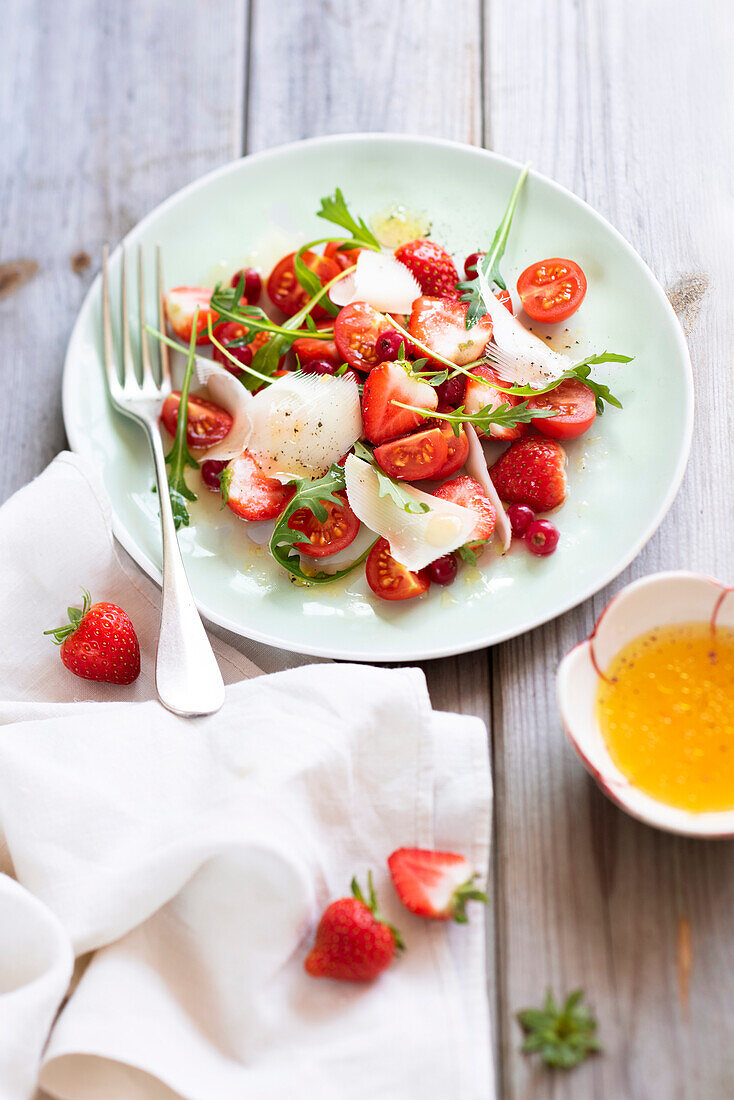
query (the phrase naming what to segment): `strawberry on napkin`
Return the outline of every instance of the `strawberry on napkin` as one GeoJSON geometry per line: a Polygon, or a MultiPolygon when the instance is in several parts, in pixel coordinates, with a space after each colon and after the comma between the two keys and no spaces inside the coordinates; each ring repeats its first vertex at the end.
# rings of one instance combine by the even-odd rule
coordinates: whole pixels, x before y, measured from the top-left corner
{"type": "MultiPolygon", "coordinates": [[[[232,646],[213,640],[228,688],[222,712],[197,721],[177,718],[155,702],[152,678],[159,591],[115,548],[106,498],[94,472],[75,456],[63,455],[0,510],[0,629],[8,640],[0,666],[0,953],[0,1096],[5,1100],[30,1099],[38,1081],[45,1094],[69,1100],[240,1100],[244,1097],[313,1100],[397,1098],[488,1100],[493,1094],[481,905],[466,924],[423,919],[402,907],[385,862],[398,848],[463,852],[484,883],[487,865],[491,800],[485,729],[477,719],[432,712],[421,672],[323,662],[266,675],[232,646]],[[400,927],[407,948],[397,958],[379,927],[386,967],[373,981],[314,980],[305,965],[323,911],[348,893],[352,875],[366,884],[371,871],[381,920],[400,927]],[[43,631],[54,625],[83,587],[128,614],[140,644],[141,674],[129,685],[101,683],[72,675],[43,631]],[[64,1005],[74,957],[92,955],[64,1005]]],[[[264,663],[299,659],[240,643],[264,663]]],[[[358,917],[373,920],[370,888],[358,917]]]]}

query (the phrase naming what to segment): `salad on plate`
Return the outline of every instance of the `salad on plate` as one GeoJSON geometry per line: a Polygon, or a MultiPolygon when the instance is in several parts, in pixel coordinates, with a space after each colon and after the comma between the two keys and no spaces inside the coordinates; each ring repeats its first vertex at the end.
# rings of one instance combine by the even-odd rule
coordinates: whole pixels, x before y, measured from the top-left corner
{"type": "Polygon", "coordinates": [[[292,583],[323,586],[362,568],[373,594],[391,602],[420,597],[433,585],[451,585],[464,562],[485,569],[517,539],[538,557],[554,553],[559,535],[554,516],[567,498],[565,441],[584,435],[607,405],[622,407],[607,386],[592,377],[595,364],[630,362],[630,356],[601,351],[576,361],[533,331],[533,324],[560,325],[576,313],[588,289],[584,273],[576,261],[556,257],[533,262],[516,281],[521,308],[518,317],[500,269],[527,167],[519,176],[489,249],[466,256],[462,279],[446,247],[428,238],[406,241],[388,251],[363,219],[353,216],[340,190],[322,200],[318,216],[339,229],[282,257],[266,277],[253,267],[235,272],[229,285],[172,288],[165,297],[166,316],[173,335],[148,330],[177,349],[188,352],[182,386],[164,401],[160,425],[174,439],[167,459],[171,498],[178,527],[191,523],[190,503],[196,500],[195,469],[205,489],[217,492],[255,544],[264,545],[292,583]]]}

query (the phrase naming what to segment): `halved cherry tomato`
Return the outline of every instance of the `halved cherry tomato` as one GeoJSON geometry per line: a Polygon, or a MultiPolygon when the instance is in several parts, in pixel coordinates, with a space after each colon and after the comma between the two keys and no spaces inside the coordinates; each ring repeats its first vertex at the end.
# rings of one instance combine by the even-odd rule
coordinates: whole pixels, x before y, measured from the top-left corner
{"type": "Polygon", "coordinates": [[[301,366],[322,358],[337,367],[341,365],[344,360],[338,351],[335,342],[330,340],[322,340],[314,338],[305,337],[294,340],[292,348],[301,366]]]}
{"type": "Polygon", "coordinates": [[[454,433],[453,425],[446,421],[441,421],[439,427],[445,437],[447,445],[447,457],[444,464],[435,476],[437,480],[451,477],[461,469],[467,460],[469,452],[469,442],[465,431],[460,426],[458,438],[454,433]]]}
{"type": "MultiPolygon", "coordinates": [[[[308,302],[311,296],[300,284],[296,277],[294,266],[295,251],[283,257],[272,271],[267,281],[267,293],[274,305],[288,316],[293,316],[308,302]]],[[[341,269],[335,261],[310,251],[305,251],[302,258],[307,267],[317,275],[322,286],[338,275],[341,269]]],[[[326,310],[318,304],[310,313],[315,320],[329,316],[326,310]]]]}
{"type": "Polygon", "coordinates": [[[295,492],[294,486],[284,486],[278,481],[263,474],[255,459],[249,452],[245,452],[230,463],[221,476],[221,483],[227,506],[236,514],[242,518],[251,521],[262,521],[275,518],[280,515],[292,498],[295,492]]]}
{"type": "Polygon", "coordinates": [[[392,329],[389,319],[364,302],[355,302],[341,309],[334,323],[334,337],[338,351],[349,365],[359,370],[368,371],[380,361],[376,346],[377,339],[385,332],[392,329]]]}
{"type": "Polygon", "coordinates": [[[207,318],[211,316],[212,326],[218,320],[219,314],[209,308],[212,291],[206,288],[181,286],[169,290],[165,298],[165,309],[168,320],[175,334],[186,344],[190,341],[195,313],[198,307],[197,330],[197,344],[210,343],[207,331],[207,318]]]}
{"type": "Polygon", "coordinates": [[[398,362],[384,362],[371,370],[364,384],[362,403],[364,431],[367,439],[376,444],[384,443],[410,433],[423,424],[424,418],[421,414],[402,408],[394,402],[429,411],[436,410],[438,399],[435,388],[420,380],[412,378],[405,367],[398,362]]]}
{"type": "Polygon", "coordinates": [[[440,427],[434,427],[385,443],[375,449],[374,458],[382,469],[391,476],[400,480],[415,480],[436,478],[446,462],[448,454],[448,442],[440,427]]]}
{"type": "Polygon", "coordinates": [[[308,508],[298,509],[288,520],[288,526],[293,530],[303,532],[310,541],[298,544],[297,549],[302,553],[310,557],[319,558],[335,554],[350,545],[354,540],[360,528],[360,522],[349,505],[345,493],[336,494],[343,503],[340,508],[332,501],[321,501],[327,512],[327,516],[324,522],[320,522],[308,508]]]}
{"type": "Polygon", "coordinates": [[[397,562],[390,553],[388,540],[381,537],[372,548],[366,562],[366,579],[373,592],[383,599],[393,601],[414,598],[423,594],[429,589],[430,581],[426,568],[415,573],[397,562]]]}
{"type": "Polygon", "coordinates": [[[345,242],[339,241],[329,241],[324,248],[324,256],[336,262],[343,271],[356,264],[359,255],[363,249],[357,247],[352,249],[342,250],[341,245],[345,242]]]}
{"type": "Polygon", "coordinates": [[[235,322],[225,322],[216,327],[216,337],[218,341],[226,346],[231,342],[242,338],[245,334],[245,328],[241,325],[235,322]]]}
{"type": "Polygon", "coordinates": [[[545,418],[539,418],[533,421],[534,426],[545,436],[556,439],[572,439],[584,434],[591,426],[596,417],[595,395],[588,385],[577,379],[565,379],[555,389],[528,399],[528,407],[534,409],[556,409],[556,416],[545,418]]]}
{"type": "MultiPolygon", "coordinates": [[[[495,387],[506,385],[490,367],[479,366],[470,372],[478,379],[483,378],[490,384],[471,378],[467,379],[464,403],[466,411],[473,414],[477,413],[488,405],[494,411],[503,404],[514,406],[521,402],[521,398],[515,395],[503,393],[495,387]]],[[[528,432],[528,423],[521,423],[512,428],[491,424],[489,434],[491,438],[507,441],[516,440],[528,432]]],[[[487,435],[482,429],[477,428],[479,435],[487,435]]]]}
{"type": "MultiPolygon", "coordinates": [[[[204,398],[194,394],[188,397],[187,443],[189,447],[196,449],[208,448],[221,441],[229,433],[234,419],[226,410],[204,398]]],[[[164,401],[160,416],[160,421],[171,436],[176,434],[181,395],[180,391],[174,391],[164,401]]]]}
{"type": "Polygon", "coordinates": [[[480,358],[492,334],[492,319],[488,316],[483,317],[467,331],[466,322],[467,304],[452,299],[423,296],[416,299],[413,303],[409,326],[410,334],[429,348],[457,365],[463,365],[480,358]]]}
{"type": "Polygon", "coordinates": [[[581,305],[587,289],[587,282],[581,267],[574,261],[561,258],[552,258],[531,264],[518,278],[517,289],[526,313],[534,320],[547,323],[556,323],[568,319],[581,305]]]}

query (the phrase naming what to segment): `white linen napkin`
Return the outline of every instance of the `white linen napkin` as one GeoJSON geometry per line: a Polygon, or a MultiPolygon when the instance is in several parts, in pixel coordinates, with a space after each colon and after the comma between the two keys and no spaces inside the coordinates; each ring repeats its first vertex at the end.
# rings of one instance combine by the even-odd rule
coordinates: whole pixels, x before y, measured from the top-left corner
{"type": "Polygon", "coordinates": [[[218,638],[213,642],[228,686],[223,711],[205,720],[173,717],[152,699],[158,590],[117,552],[110,533],[109,506],[93,472],[75,456],[64,454],[0,511],[0,871],[0,1100],[27,1100],[38,1080],[47,1094],[69,1100],[289,1100],[295,1091],[303,1100],[482,1098],[493,1096],[481,908],[474,907],[469,926],[449,926],[415,919],[399,905],[386,872],[385,857],[399,845],[461,850],[486,875],[491,801],[485,731],[478,719],[433,713],[420,671],[324,663],[261,676],[253,663],[218,638]],[[330,899],[346,894],[352,873],[364,881],[370,868],[386,915],[402,929],[408,949],[378,981],[365,986],[311,979],[302,967],[319,915],[330,899]],[[92,684],[70,675],[42,630],[60,621],[82,586],[126,608],[140,638],[143,672],[132,688],[92,684]],[[94,952],[55,1022],[75,957],[94,952]]]}

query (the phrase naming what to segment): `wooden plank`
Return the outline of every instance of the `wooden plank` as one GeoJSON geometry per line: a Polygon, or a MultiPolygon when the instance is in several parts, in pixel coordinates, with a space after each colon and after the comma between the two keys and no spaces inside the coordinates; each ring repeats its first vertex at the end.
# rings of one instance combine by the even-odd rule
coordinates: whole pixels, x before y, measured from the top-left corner
{"type": "Polygon", "coordinates": [[[5,444],[0,474],[0,500],[38,473],[65,444],[61,415],[60,380],[64,353],[73,320],[99,263],[102,243],[115,242],[165,196],[240,151],[241,112],[234,105],[241,98],[246,6],[236,0],[204,5],[197,0],[168,0],[155,4],[140,0],[118,5],[107,0],[81,0],[53,5],[36,0],[10,0],[4,6],[0,71],[3,153],[0,163],[0,261],[31,260],[39,271],[22,286],[12,281],[0,303],[0,337],[4,350],[3,387],[13,398],[0,403],[0,437],[5,444]]]}
{"type": "MultiPolygon", "coordinates": [[[[254,0],[251,21],[249,101],[246,127],[248,152],[291,140],[328,133],[377,130],[418,133],[474,143],[481,141],[482,124],[481,75],[481,14],[478,0],[457,0],[448,19],[443,0],[341,0],[336,4],[327,0],[305,4],[300,0],[254,0]]],[[[480,716],[490,729],[489,684],[489,656],[486,652],[423,664],[434,707],[480,716]]],[[[490,909],[488,933],[489,987],[494,1016],[494,912],[490,909]]]]}
{"type": "Polygon", "coordinates": [[[733,225],[727,195],[732,172],[730,68],[734,33],[724,0],[705,0],[693,11],[683,0],[605,4],[598,0],[530,0],[512,5],[489,1],[487,15],[485,104],[493,147],[550,175],[588,200],[627,236],[668,289],[686,327],[696,374],[698,408],[693,454],[680,495],[658,534],[624,575],[591,602],[496,651],[492,681],[500,909],[498,935],[501,975],[504,1097],[696,1100],[734,1095],[731,960],[734,956],[734,869],[730,844],[689,842],[652,831],[621,814],[597,791],[564,744],[553,695],[555,670],[562,655],[586,634],[611,593],[636,576],[666,568],[692,568],[732,578],[732,483],[734,476],[730,359],[734,316],[728,287],[733,225]],[[583,985],[598,1014],[606,1053],[570,1074],[547,1074],[517,1052],[521,1037],[512,1013],[540,1000],[547,985],[562,993],[583,985]]]}
{"type": "Polygon", "coordinates": [[[249,95],[247,122],[247,151],[254,151],[291,140],[331,133],[366,131],[392,131],[416,133],[476,143],[481,141],[482,104],[480,91],[481,43],[479,0],[456,0],[449,18],[444,0],[298,0],[254,0],[252,10],[249,95]]]}

